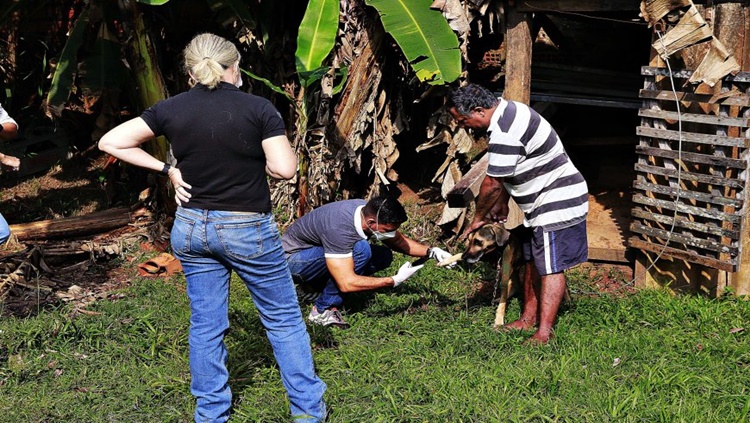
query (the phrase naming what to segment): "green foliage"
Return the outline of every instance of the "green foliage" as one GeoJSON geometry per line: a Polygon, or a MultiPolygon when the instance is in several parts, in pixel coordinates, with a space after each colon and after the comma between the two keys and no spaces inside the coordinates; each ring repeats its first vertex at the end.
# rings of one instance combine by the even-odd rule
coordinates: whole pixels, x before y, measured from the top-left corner
{"type": "Polygon", "coordinates": [[[119,41],[109,34],[106,25],[102,25],[100,31],[100,36],[95,40],[92,53],[79,63],[81,82],[81,88],[87,91],[95,93],[100,93],[104,89],[118,87],[127,76],[127,71],[122,62],[121,57],[121,47],[119,41]]]}
{"type": "MultiPolygon", "coordinates": [[[[322,74],[315,75],[321,68],[325,59],[330,53],[334,46],[338,30],[339,16],[339,2],[335,0],[311,0],[308,4],[305,14],[299,28],[297,42],[297,48],[295,56],[297,72],[303,87],[308,87],[311,83],[320,78],[322,74]]],[[[325,73],[325,67],[322,72],[325,73]]]]}
{"type": "Polygon", "coordinates": [[[140,3],[153,6],[160,6],[165,4],[169,2],[169,0],[136,0],[140,3]]]}
{"type": "Polygon", "coordinates": [[[69,38],[62,51],[52,78],[50,89],[47,98],[47,106],[58,116],[61,114],[63,105],[67,100],[73,86],[73,78],[78,63],[77,58],[78,50],[82,46],[84,34],[89,21],[88,13],[88,9],[85,9],[75,22],[70,32],[69,38]]]}
{"type": "Polygon", "coordinates": [[[71,308],[61,308],[29,319],[4,319],[0,325],[0,394],[4,397],[0,407],[0,421],[15,422],[68,421],[72,422],[139,421],[189,421],[192,415],[186,352],[188,317],[184,295],[175,287],[160,280],[152,281],[143,280],[128,291],[129,299],[115,302],[102,301],[89,308],[94,314],[73,316],[71,308]]]}
{"type": "Polygon", "coordinates": [[[259,76],[251,72],[241,68],[239,69],[246,75],[252,78],[261,82],[265,85],[270,89],[277,93],[282,95],[286,98],[291,102],[294,102],[294,99],[285,91],[283,89],[267,79],[259,76]]]}
{"type": "Polygon", "coordinates": [[[396,41],[413,68],[419,80],[434,85],[441,85],[455,81],[460,75],[462,67],[458,39],[440,12],[430,9],[430,1],[418,0],[366,0],[367,4],[377,9],[386,31],[390,33],[396,41]]]}

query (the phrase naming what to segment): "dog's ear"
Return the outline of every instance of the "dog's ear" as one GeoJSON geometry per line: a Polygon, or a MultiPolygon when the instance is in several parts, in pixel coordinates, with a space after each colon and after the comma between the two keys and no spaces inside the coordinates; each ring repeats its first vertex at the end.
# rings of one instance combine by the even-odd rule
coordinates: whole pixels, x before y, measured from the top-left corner
{"type": "Polygon", "coordinates": [[[506,245],[510,237],[510,232],[501,225],[499,225],[495,231],[495,241],[498,246],[502,246],[506,245]]]}

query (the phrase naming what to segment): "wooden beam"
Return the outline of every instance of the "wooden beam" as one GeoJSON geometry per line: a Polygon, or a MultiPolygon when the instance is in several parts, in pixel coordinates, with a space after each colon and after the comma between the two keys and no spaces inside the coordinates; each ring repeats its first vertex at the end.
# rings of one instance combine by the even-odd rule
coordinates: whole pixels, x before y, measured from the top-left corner
{"type": "Polygon", "coordinates": [[[719,95],[677,92],[677,99],[672,91],[649,90],[643,89],[639,91],[639,97],[645,99],[672,101],[704,103],[711,104],[722,104],[732,106],[739,106],[746,107],[750,106],[750,96],[737,92],[724,95],[719,95]]]}
{"type": "Polygon", "coordinates": [[[686,132],[682,132],[674,130],[660,129],[651,128],[646,126],[640,126],[636,128],[636,134],[640,136],[645,137],[663,140],[675,141],[679,141],[703,144],[714,146],[718,146],[739,147],[746,148],[750,147],[750,139],[743,137],[731,137],[709,134],[703,134],[686,132]]]}
{"type": "Polygon", "coordinates": [[[507,14],[506,41],[507,51],[505,73],[505,85],[503,96],[506,100],[518,101],[528,105],[530,103],[531,69],[532,46],[533,42],[531,34],[532,23],[531,14],[519,13],[514,9],[510,9],[507,14]]]}
{"type": "MultiPolygon", "coordinates": [[[[744,4],[734,3],[716,4],[716,20],[714,24],[716,31],[716,36],[726,47],[739,63],[741,70],[746,71],[750,66],[750,9],[744,4]]],[[[748,194],[750,187],[750,183],[745,176],[745,185],[742,191],[745,203],[739,212],[743,218],[741,225],[741,231],[739,240],[740,252],[736,259],[738,266],[735,273],[730,276],[730,283],[736,296],[745,296],[750,295],[750,230],[750,221],[748,199],[748,194]]],[[[730,112],[739,114],[744,118],[750,117],[750,108],[736,110],[730,109],[730,112]]],[[[740,134],[746,137],[750,136],[750,131],[743,129],[740,134]]],[[[746,150],[739,156],[749,161],[746,150]]],[[[749,89],[745,88],[745,94],[750,93],[749,89]]],[[[738,74],[748,74],[748,72],[739,72],[738,74]]],[[[729,80],[733,75],[724,78],[729,80]]]]}
{"type": "Polygon", "coordinates": [[[637,204],[641,204],[645,206],[655,207],[687,214],[695,216],[699,216],[717,221],[727,221],[738,225],[742,216],[725,212],[718,209],[709,209],[671,201],[660,200],[637,193],[633,197],[633,202],[637,204]]]}
{"type": "Polygon", "coordinates": [[[709,193],[694,191],[678,188],[662,185],[654,184],[644,181],[636,180],[633,184],[633,188],[653,193],[669,196],[673,198],[677,197],[705,202],[719,206],[733,206],[739,208],[744,204],[742,199],[726,197],[709,193]]]}
{"type": "MultiPolygon", "coordinates": [[[[657,254],[663,253],[674,258],[730,272],[736,271],[736,264],[730,261],[722,261],[712,258],[703,256],[682,250],[658,244],[655,244],[633,237],[629,239],[629,245],[635,248],[657,254]]],[[[642,271],[636,269],[636,278],[642,276],[642,271]]]]}
{"type": "Polygon", "coordinates": [[[629,263],[633,260],[629,260],[627,256],[627,251],[625,248],[621,249],[605,248],[598,248],[588,247],[588,260],[591,261],[619,262],[620,263],[629,263]]]}
{"type": "Polygon", "coordinates": [[[671,150],[666,150],[658,148],[638,145],[636,148],[636,153],[654,157],[667,158],[675,160],[680,160],[684,163],[699,164],[703,164],[728,167],[736,169],[745,169],[747,166],[746,160],[729,158],[720,156],[688,152],[682,152],[671,150]]]}
{"type": "MultiPolygon", "coordinates": [[[[671,72],[666,68],[649,66],[643,66],[641,69],[641,74],[645,76],[662,76],[669,77],[670,75],[675,78],[684,79],[690,79],[695,71],[686,69],[675,70],[671,72]]],[[[727,75],[725,78],[727,82],[741,82],[746,83],[750,82],[750,72],[745,71],[741,71],[733,75],[727,75]]]]}
{"type": "Polygon", "coordinates": [[[750,127],[750,119],[737,117],[728,117],[711,115],[688,113],[679,113],[672,111],[644,109],[639,109],[638,116],[642,117],[667,120],[697,123],[711,125],[718,125],[742,127],[745,128],[750,127]]]}
{"type": "MultiPolygon", "coordinates": [[[[745,182],[732,178],[726,178],[683,171],[679,173],[681,179],[687,181],[694,181],[707,184],[719,185],[739,189],[743,189],[745,182]]],[[[678,174],[677,169],[671,169],[658,166],[644,165],[636,163],[635,168],[636,172],[642,172],[648,174],[652,174],[659,175],[670,178],[677,178],[678,174]]]]}
{"type": "Polygon", "coordinates": [[[706,224],[694,222],[685,217],[679,216],[674,216],[662,215],[648,212],[642,209],[636,208],[631,210],[632,217],[659,223],[669,227],[673,224],[677,227],[691,230],[717,236],[731,237],[735,239],[739,237],[739,232],[723,228],[715,224],[706,224]]]}
{"type": "Polygon", "coordinates": [[[574,94],[564,95],[553,93],[533,93],[530,98],[535,101],[541,101],[553,103],[582,105],[600,107],[604,107],[628,109],[639,109],[643,103],[639,100],[617,99],[578,95],[574,94]]]}
{"type": "Polygon", "coordinates": [[[535,0],[534,2],[526,1],[516,2],[515,8],[520,12],[532,13],[551,12],[601,12],[624,11],[639,11],[640,2],[631,0],[535,0]]]}

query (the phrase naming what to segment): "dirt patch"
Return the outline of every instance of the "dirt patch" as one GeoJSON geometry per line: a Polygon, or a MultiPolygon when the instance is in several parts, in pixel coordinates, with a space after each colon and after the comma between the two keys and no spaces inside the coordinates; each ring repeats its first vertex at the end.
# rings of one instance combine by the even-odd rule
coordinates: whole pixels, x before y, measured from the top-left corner
{"type": "Polygon", "coordinates": [[[70,216],[83,215],[102,210],[108,207],[110,203],[103,184],[104,178],[103,164],[106,159],[101,157],[92,161],[79,157],[55,166],[44,174],[23,178],[15,178],[12,172],[6,172],[0,180],[0,187],[2,191],[2,201],[0,211],[10,224],[23,223],[70,216]]]}
{"type": "Polygon", "coordinates": [[[608,295],[623,296],[633,294],[636,290],[633,279],[633,269],[630,265],[606,263],[597,263],[587,262],[568,272],[569,287],[580,295],[586,296],[606,294],[608,295]]]}
{"type": "MultiPolygon", "coordinates": [[[[149,253],[140,248],[140,243],[147,240],[160,241],[154,232],[155,228],[132,225],[106,233],[82,238],[17,242],[14,238],[0,248],[0,315],[28,316],[64,302],[74,303],[74,310],[84,311],[86,305],[93,301],[109,298],[112,292],[128,285],[135,274],[135,267],[130,261],[144,259],[149,253]]],[[[22,178],[7,173],[0,177],[2,196],[0,210],[10,225],[67,217],[87,215],[113,207],[135,202],[136,194],[128,192],[127,176],[118,166],[106,167],[107,156],[100,155],[90,158],[79,156],[53,167],[43,174],[22,178]]]]}

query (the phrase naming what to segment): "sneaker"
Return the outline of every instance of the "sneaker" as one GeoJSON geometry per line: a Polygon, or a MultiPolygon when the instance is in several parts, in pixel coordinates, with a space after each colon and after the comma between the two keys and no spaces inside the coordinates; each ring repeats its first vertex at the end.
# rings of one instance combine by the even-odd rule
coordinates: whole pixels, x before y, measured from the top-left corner
{"type": "Polygon", "coordinates": [[[335,308],[328,309],[321,313],[318,312],[316,307],[314,305],[309,315],[308,319],[311,323],[324,326],[335,326],[341,328],[348,328],[349,324],[344,320],[339,310],[335,308]]]}

